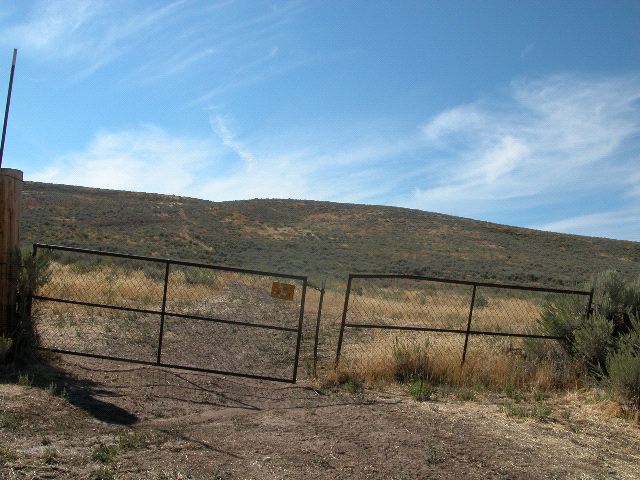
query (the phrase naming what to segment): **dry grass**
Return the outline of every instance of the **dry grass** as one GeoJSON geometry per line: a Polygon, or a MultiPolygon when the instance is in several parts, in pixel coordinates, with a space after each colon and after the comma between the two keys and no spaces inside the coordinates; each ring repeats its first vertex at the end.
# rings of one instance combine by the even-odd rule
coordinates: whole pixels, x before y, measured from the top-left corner
{"type": "MultiPolygon", "coordinates": [[[[39,290],[39,295],[47,297],[152,310],[160,310],[163,296],[164,280],[164,265],[152,265],[154,269],[150,272],[139,269],[128,269],[115,265],[102,266],[91,268],[79,268],[76,264],[51,263],[51,281],[39,290]]],[[[217,298],[226,298],[229,292],[238,292],[239,287],[251,292],[250,295],[269,300],[273,278],[266,276],[255,276],[233,272],[222,272],[206,268],[171,266],[167,295],[167,310],[180,310],[185,306],[200,303],[205,299],[216,301],[217,298]]],[[[55,314],[65,314],[69,307],[60,303],[47,304],[47,310],[55,314]]],[[[293,304],[300,301],[300,288],[296,288],[293,304]]],[[[247,295],[246,291],[237,293],[239,298],[247,295]]]]}
{"type": "MultiPolygon", "coordinates": [[[[52,280],[42,288],[40,295],[58,298],[72,297],[77,300],[93,303],[114,304],[118,305],[127,304],[134,305],[139,308],[152,307],[158,307],[162,300],[164,281],[163,272],[159,270],[157,275],[151,275],[141,270],[126,269],[118,266],[109,266],[87,269],[80,269],[73,264],[63,264],[53,262],[51,266],[52,280]]],[[[179,270],[171,273],[170,286],[180,288],[180,299],[191,300],[202,298],[203,294],[222,287],[222,280],[216,279],[215,274],[203,275],[199,282],[188,281],[186,270],[179,270]]]]}
{"type": "MultiPolygon", "coordinates": [[[[529,358],[497,348],[494,342],[483,337],[474,338],[475,349],[467,355],[466,361],[462,364],[458,349],[449,342],[450,338],[441,338],[437,335],[429,337],[419,334],[411,336],[387,334],[376,336],[354,354],[348,355],[342,358],[338,371],[330,374],[324,383],[331,384],[342,383],[348,378],[356,378],[370,385],[388,384],[397,381],[404,382],[419,378],[435,384],[445,384],[458,387],[469,386],[481,386],[488,389],[501,390],[508,388],[530,388],[542,391],[548,391],[575,387],[579,384],[582,367],[568,360],[562,361],[529,358]],[[480,348],[482,343],[486,343],[485,348],[480,348]]],[[[462,342],[464,336],[455,339],[462,342]]]]}
{"type": "MultiPolygon", "coordinates": [[[[392,288],[373,288],[360,290],[359,294],[353,295],[350,300],[350,320],[356,323],[375,323],[385,325],[421,325],[428,324],[433,327],[457,329],[466,329],[471,297],[470,292],[458,286],[445,286],[438,288],[418,288],[412,284],[400,284],[392,288]]],[[[472,328],[476,330],[507,331],[515,333],[525,333],[536,329],[544,299],[533,296],[511,296],[488,290],[483,297],[478,296],[474,307],[472,328]]]]}

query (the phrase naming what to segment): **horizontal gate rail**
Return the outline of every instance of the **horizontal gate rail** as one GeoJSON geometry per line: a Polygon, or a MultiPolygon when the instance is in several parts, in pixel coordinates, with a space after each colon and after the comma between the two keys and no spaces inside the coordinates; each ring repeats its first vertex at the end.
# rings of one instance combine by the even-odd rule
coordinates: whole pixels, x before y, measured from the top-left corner
{"type": "Polygon", "coordinates": [[[162,309],[137,308],[98,302],[92,302],[42,295],[32,295],[31,300],[73,305],[93,308],[158,316],[160,320],[156,357],[155,361],[133,358],[129,356],[107,355],[63,348],[40,347],[41,350],[84,357],[125,362],[144,365],[151,365],[190,371],[227,375],[246,378],[292,383],[296,382],[301,341],[307,280],[306,276],[240,268],[145,256],[64,246],[35,243],[33,247],[33,256],[37,255],[39,250],[49,250],[107,257],[166,265],[163,272],[163,289],[161,301],[162,309]],[[256,276],[291,280],[301,282],[301,299],[295,328],[258,322],[226,319],[194,314],[177,312],[167,309],[167,292],[171,290],[169,283],[170,266],[178,266],[198,268],[256,276]],[[162,356],[165,322],[167,318],[202,321],[235,326],[292,333],[297,334],[291,376],[286,378],[274,376],[184,365],[163,361],[162,356]]]}
{"type": "Polygon", "coordinates": [[[288,383],[295,383],[288,379],[263,375],[257,375],[202,368],[185,366],[163,362],[159,363],[155,361],[147,361],[121,357],[88,353],[61,349],[40,347],[39,350],[43,351],[97,359],[116,361],[135,364],[153,366],[159,366],[181,370],[225,375],[252,379],[274,381],[288,383]]]}
{"type": "Polygon", "coordinates": [[[140,313],[161,315],[161,311],[157,310],[142,309],[98,303],[87,302],[74,300],[63,299],[36,295],[32,295],[31,299],[36,300],[60,303],[97,308],[140,313]]]}
{"type": "Polygon", "coordinates": [[[464,285],[480,287],[496,288],[516,290],[520,290],[553,293],[583,295],[587,296],[593,293],[590,291],[542,287],[511,284],[492,283],[488,282],[462,280],[437,277],[432,277],[404,274],[350,274],[349,278],[376,279],[402,279],[419,280],[440,283],[464,285]]]}
{"type": "MultiPolygon", "coordinates": [[[[240,321],[227,320],[190,314],[183,314],[167,311],[163,312],[166,317],[172,317],[208,321],[218,323],[259,328],[280,331],[298,332],[298,328],[292,328],[266,324],[240,321]]],[[[164,314],[161,310],[156,310],[140,309],[129,307],[117,306],[105,304],[55,298],[44,296],[32,295],[31,299],[36,300],[98,308],[156,315],[164,314]]]]}
{"type": "Polygon", "coordinates": [[[172,265],[185,266],[210,269],[254,275],[284,278],[295,280],[306,281],[307,277],[305,276],[249,269],[185,261],[148,256],[143,256],[116,252],[95,250],[57,245],[53,245],[38,243],[34,243],[33,248],[34,252],[41,248],[49,250],[53,250],[89,254],[134,260],[138,260],[165,264],[168,263],[172,265]]]}
{"type": "Polygon", "coordinates": [[[338,365],[342,351],[345,328],[362,329],[387,330],[446,333],[465,335],[462,357],[463,364],[466,355],[468,340],[471,335],[558,340],[564,337],[531,333],[521,333],[504,331],[476,330],[471,328],[474,311],[474,304],[476,300],[476,289],[482,287],[495,289],[572,295],[588,297],[585,315],[590,316],[594,290],[585,290],[543,287],[454,279],[407,274],[358,274],[350,273],[348,278],[336,353],[335,364],[338,365]],[[441,328],[425,326],[377,324],[373,323],[357,323],[348,321],[350,302],[353,290],[353,283],[355,279],[372,280],[412,280],[420,282],[431,282],[452,285],[461,285],[473,287],[468,310],[468,319],[465,323],[468,328],[441,328]]]}
{"type": "MultiPolygon", "coordinates": [[[[427,327],[388,325],[346,323],[344,327],[355,328],[380,329],[387,330],[396,330],[419,331],[433,332],[452,333],[466,334],[468,330],[460,329],[448,329],[427,327]]],[[[532,334],[526,334],[502,332],[498,332],[475,330],[469,330],[470,334],[493,336],[507,336],[525,338],[540,338],[560,340],[564,337],[532,334]]]]}
{"type": "Polygon", "coordinates": [[[192,319],[204,321],[208,321],[218,323],[227,324],[257,328],[279,331],[298,332],[297,328],[284,327],[250,322],[226,320],[189,314],[181,314],[168,311],[164,313],[166,317],[173,317],[187,319],[192,319]]]}

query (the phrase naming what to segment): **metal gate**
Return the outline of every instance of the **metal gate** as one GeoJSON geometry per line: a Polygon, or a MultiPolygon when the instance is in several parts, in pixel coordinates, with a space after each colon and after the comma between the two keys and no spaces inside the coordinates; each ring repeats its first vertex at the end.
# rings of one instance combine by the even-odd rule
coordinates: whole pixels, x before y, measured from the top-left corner
{"type": "Polygon", "coordinates": [[[594,290],[584,290],[552,288],[395,274],[349,274],[336,355],[336,365],[340,359],[346,344],[356,356],[378,358],[381,352],[393,347],[393,341],[428,341],[431,350],[449,358],[459,357],[464,364],[470,350],[474,353],[511,351],[520,352],[523,341],[539,341],[562,340],[561,336],[554,336],[540,328],[540,320],[544,310],[561,302],[587,317],[591,312],[594,290]],[[347,330],[357,330],[357,335],[346,335],[347,330]]]}
{"type": "Polygon", "coordinates": [[[33,255],[46,255],[49,259],[48,280],[32,298],[37,329],[43,350],[66,354],[259,379],[295,383],[300,352],[307,277],[158,258],[34,243],[33,255]]]}

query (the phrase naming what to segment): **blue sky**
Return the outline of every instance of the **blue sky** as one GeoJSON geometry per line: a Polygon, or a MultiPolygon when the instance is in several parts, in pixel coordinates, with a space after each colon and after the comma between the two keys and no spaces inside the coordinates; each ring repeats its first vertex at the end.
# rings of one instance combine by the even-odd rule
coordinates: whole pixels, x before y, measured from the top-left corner
{"type": "Polygon", "coordinates": [[[7,86],[12,47],[19,50],[4,166],[23,169],[27,180],[184,195],[213,200],[260,198],[298,198],[401,206],[553,231],[640,240],[640,1],[371,2],[329,1],[77,1],[5,1],[0,1],[0,79],[3,91],[7,86]]]}

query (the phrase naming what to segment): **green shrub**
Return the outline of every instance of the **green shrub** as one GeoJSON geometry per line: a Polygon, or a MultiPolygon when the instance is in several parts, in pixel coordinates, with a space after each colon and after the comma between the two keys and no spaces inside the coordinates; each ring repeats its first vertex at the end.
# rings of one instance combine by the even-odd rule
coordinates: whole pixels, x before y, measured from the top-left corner
{"type": "Polygon", "coordinates": [[[186,268],[184,271],[184,276],[186,284],[194,284],[210,286],[216,286],[217,282],[217,274],[215,270],[202,268],[186,268]]]}
{"type": "Polygon", "coordinates": [[[625,350],[614,352],[607,358],[607,367],[609,375],[609,381],[612,389],[621,395],[633,404],[635,408],[640,408],[640,353],[625,350]]]}
{"type": "Polygon", "coordinates": [[[620,394],[636,408],[640,408],[640,317],[633,315],[630,319],[631,328],[629,332],[619,338],[616,348],[611,350],[606,360],[607,370],[609,377],[608,381],[611,389],[616,393],[620,394]]]}
{"type": "Polygon", "coordinates": [[[477,293],[474,299],[474,308],[478,308],[478,309],[482,308],[486,308],[489,304],[487,298],[480,293],[477,293]]]}
{"type": "Polygon", "coordinates": [[[17,376],[17,384],[21,386],[31,386],[33,383],[33,378],[27,373],[25,373],[19,372],[17,376]]]}
{"type": "Polygon", "coordinates": [[[92,454],[92,459],[96,461],[104,464],[108,464],[112,462],[114,458],[118,451],[117,446],[113,445],[109,445],[99,444],[94,450],[92,454]]]}
{"type": "Polygon", "coordinates": [[[627,281],[620,273],[614,270],[608,270],[599,275],[593,301],[593,315],[586,317],[584,307],[584,299],[577,296],[564,296],[544,305],[540,323],[542,331],[548,335],[561,337],[561,342],[566,352],[571,356],[583,362],[590,367],[592,372],[607,373],[607,352],[614,346],[616,338],[628,331],[631,327],[631,318],[640,314],[640,279],[632,282],[627,281]]]}
{"type": "Polygon", "coordinates": [[[427,401],[431,399],[434,392],[430,385],[421,378],[417,378],[419,379],[414,380],[411,386],[410,392],[412,397],[416,400],[420,402],[427,401]]]}
{"type": "Polygon", "coordinates": [[[426,459],[428,464],[433,465],[441,463],[444,461],[442,454],[439,449],[433,446],[429,446],[427,450],[427,454],[426,459]]]}
{"type": "Polygon", "coordinates": [[[613,322],[600,314],[596,313],[589,317],[585,318],[582,324],[574,333],[574,355],[586,364],[597,371],[605,367],[605,363],[608,351],[613,346],[613,336],[614,326],[613,322]]]}
{"type": "Polygon", "coordinates": [[[362,380],[354,377],[346,380],[343,384],[343,388],[348,392],[352,394],[361,394],[364,390],[364,386],[362,380]]]}
{"type": "Polygon", "coordinates": [[[459,400],[466,401],[471,401],[475,399],[476,397],[476,391],[471,388],[467,387],[460,387],[456,392],[456,396],[459,400]]]}
{"type": "Polygon", "coordinates": [[[577,296],[573,296],[564,295],[554,301],[549,302],[543,306],[540,322],[540,327],[544,334],[561,338],[561,342],[566,351],[572,356],[574,352],[575,332],[583,323],[585,315],[585,309],[583,300],[577,296]]]}
{"type": "Polygon", "coordinates": [[[640,277],[634,281],[626,281],[620,272],[613,270],[608,270],[598,276],[597,288],[595,298],[595,304],[596,308],[599,313],[613,322],[614,326],[614,331],[616,335],[626,333],[631,327],[631,316],[640,316],[640,277]]]}

